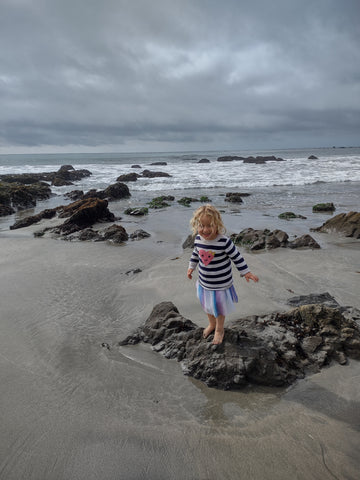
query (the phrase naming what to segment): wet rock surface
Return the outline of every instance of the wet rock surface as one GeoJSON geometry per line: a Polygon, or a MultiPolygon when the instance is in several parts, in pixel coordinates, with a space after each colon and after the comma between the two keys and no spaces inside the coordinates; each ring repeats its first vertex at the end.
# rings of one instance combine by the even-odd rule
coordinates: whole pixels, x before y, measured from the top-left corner
{"type": "MultiPolygon", "coordinates": [[[[278,387],[289,385],[308,374],[316,372],[335,361],[343,365],[347,364],[348,358],[360,359],[360,312],[350,307],[330,307],[321,303],[311,304],[304,297],[299,301],[305,303],[284,313],[276,312],[268,315],[247,317],[231,322],[225,330],[224,342],[220,345],[212,345],[212,334],[205,340],[202,336],[203,329],[181,315],[173,302],[163,302],[155,306],[145,324],[118,344],[122,346],[143,342],[151,344],[153,349],[169,359],[175,359],[180,362],[184,373],[202,381],[210,387],[222,389],[238,389],[250,384],[258,384],[278,387]]],[[[328,302],[328,294],[322,294],[328,302]]]]}
{"type": "Polygon", "coordinates": [[[26,185],[20,183],[12,182],[8,183],[4,182],[0,182],[0,216],[4,216],[12,214],[17,210],[22,210],[35,207],[37,203],[37,200],[42,200],[49,199],[52,195],[50,186],[43,182],[36,182],[26,185]]]}
{"type": "Polygon", "coordinates": [[[54,186],[71,185],[73,181],[78,181],[93,174],[90,171],[85,169],[76,170],[73,166],[69,165],[62,165],[57,172],[28,173],[18,174],[8,174],[0,175],[0,180],[9,183],[30,184],[37,183],[42,181],[49,182],[54,186]]]}
{"type": "Polygon", "coordinates": [[[317,228],[311,229],[311,231],[322,232],[328,233],[335,232],[339,233],[347,237],[352,237],[356,239],[360,238],[360,212],[350,212],[348,213],[342,213],[335,216],[328,220],[321,226],[317,228]]]}
{"type": "Polygon", "coordinates": [[[243,230],[238,234],[230,235],[235,244],[247,247],[252,251],[267,249],[272,249],[281,247],[284,248],[306,248],[319,249],[320,245],[308,234],[306,234],[289,241],[289,235],[284,231],[277,229],[273,231],[267,229],[259,230],[248,228],[243,230]]]}

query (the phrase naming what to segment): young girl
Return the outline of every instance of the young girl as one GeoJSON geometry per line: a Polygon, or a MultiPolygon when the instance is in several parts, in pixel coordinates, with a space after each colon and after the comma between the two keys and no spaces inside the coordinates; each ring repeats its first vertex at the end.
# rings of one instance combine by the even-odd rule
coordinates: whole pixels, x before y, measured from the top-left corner
{"type": "Polygon", "coordinates": [[[244,276],[247,282],[251,280],[258,283],[258,277],[251,273],[245,261],[230,238],[224,235],[225,230],[220,213],[216,208],[210,205],[205,205],[198,208],[194,213],[190,222],[194,234],[196,234],[194,249],[192,253],[187,274],[188,278],[192,280],[192,273],[199,264],[199,277],[197,283],[197,295],[204,310],[208,315],[209,324],[204,330],[202,337],[206,338],[214,331],[214,338],[212,343],[216,345],[222,343],[224,335],[224,326],[225,316],[236,308],[234,304],[238,302],[237,294],[233,285],[231,259],[242,276],[244,276]]]}

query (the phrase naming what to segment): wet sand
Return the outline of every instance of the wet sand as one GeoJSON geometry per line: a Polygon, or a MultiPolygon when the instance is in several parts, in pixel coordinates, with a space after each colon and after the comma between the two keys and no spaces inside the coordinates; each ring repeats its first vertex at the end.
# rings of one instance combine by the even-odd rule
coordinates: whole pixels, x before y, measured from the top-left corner
{"type": "MultiPolygon", "coordinates": [[[[2,294],[0,309],[0,381],[1,387],[0,480],[151,479],[201,480],[247,478],[256,479],[357,479],[360,466],[358,451],[360,435],[360,362],[352,361],[346,366],[333,365],[289,388],[250,387],[237,392],[217,391],[183,375],[179,364],[154,352],[146,345],[119,347],[117,342],[146,320],[153,306],[162,301],[172,301],[184,316],[205,327],[206,322],[195,295],[195,282],[185,278],[190,251],[183,252],[181,245],[188,233],[189,210],[155,212],[150,219],[123,223],[129,233],[140,226],[152,234],[150,239],[116,246],[100,243],[73,243],[44,238],[35,240],[31,234],[36,227],[1,234],[0,285],[2,294]]],[[[250,267],[261,279],[256,285],[237,278],[238,309],[230,318],[289,309],[285,301],[295,295],[328,292],[341,304],[359,308],[359,241],[322,234],[313,234],[323,247],[319,251],[280,249],[265,253],[243,253],[250,267]]],[[[225,219],[230,231],[240,218],[228,215],[225,219]]],[[[241,218],[242,226],[254,226],[249,218],[241,218]]],[[[290,227],[306,230],[306,222],[290,227]]],[[[251,220],[260,223],[260,217],[251,216],[251,220]]],[[[282,223],[282,229],[289,231],[289,225],[282,223]]]]}

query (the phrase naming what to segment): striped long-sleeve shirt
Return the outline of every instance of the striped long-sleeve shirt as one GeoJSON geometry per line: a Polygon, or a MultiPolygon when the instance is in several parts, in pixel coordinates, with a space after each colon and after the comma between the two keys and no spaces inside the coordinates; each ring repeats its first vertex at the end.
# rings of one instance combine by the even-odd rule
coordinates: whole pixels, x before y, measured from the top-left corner
{"type": "Polygon", "coordinates": [[[209,290],[223,290],[228,288],[233,284],[231,259],[236,267],[242,276],[250,271],[243,257],[230,238],[224,235],[220,235],[215,239],[210,241],[203,238],[198,234],[195,239],[194,248],[190,259],[189,268],[195,270],[199,264],[199,282],[202,287],[209,290]]]}

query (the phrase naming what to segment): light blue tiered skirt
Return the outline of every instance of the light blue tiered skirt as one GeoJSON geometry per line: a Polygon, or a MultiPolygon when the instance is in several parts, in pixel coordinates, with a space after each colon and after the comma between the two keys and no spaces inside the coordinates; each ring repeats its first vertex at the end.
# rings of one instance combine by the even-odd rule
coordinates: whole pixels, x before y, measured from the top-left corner
{"type": "Polygon", "coordinates": [[[197,295],[200,301],[202,307],[205,312],[214,316],[215,317],[222,315],[226,316],[227,315],[235,310],[235,305],[238,301],[238,298],[235,289],[233,285],[229,288],[225,290],[210,290],[204,289],[197,280],[197,295]]]}

